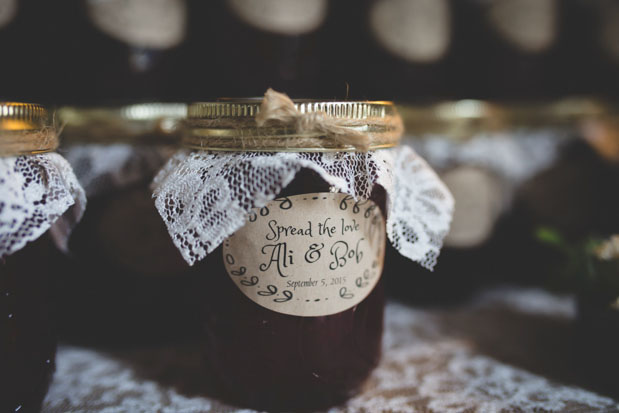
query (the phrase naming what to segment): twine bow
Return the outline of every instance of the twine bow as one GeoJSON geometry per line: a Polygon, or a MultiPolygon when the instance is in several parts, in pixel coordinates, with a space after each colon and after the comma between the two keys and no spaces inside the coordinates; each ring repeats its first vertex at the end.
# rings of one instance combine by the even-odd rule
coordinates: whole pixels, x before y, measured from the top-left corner
{"type": "Polygon", "coordinates": [[[292,126],[298,133],[320,133],[331,136],[339,143],[346,145],[351,145],[360,151],[368,151],[372,137],[362,131],[353,129],[353,127],[365,125],[363,122],[355,122],[350,120],[329,116],[322,112],[317,112],[303,113],[298,110],[292,100],[285,94],[277,92],[270,88],[266,92],[262,101],[259,112],[255,115],[256,124],[260,127],[265,125],[270,122],[277,122],[292,126]]]}

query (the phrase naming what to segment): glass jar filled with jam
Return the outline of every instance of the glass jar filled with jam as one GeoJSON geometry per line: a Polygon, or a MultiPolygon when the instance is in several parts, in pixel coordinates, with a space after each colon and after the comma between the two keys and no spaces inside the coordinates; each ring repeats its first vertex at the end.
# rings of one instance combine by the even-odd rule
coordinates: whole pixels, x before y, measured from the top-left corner
{"type": "Polygon", "coordinates": [[[199,279],[201,286],[195,293],[202,307],[201,320],[208,370],[216,375],[224,395],[236,401],[261,408],[278,408],[323,407],[341,402],[354,394],[379,361],[383,326],[384,295],[381,277],[384,254],[384,223],[385,199],[380,190],[376,190],[369,199],[361,201],[365,207],[343,194],[329,192],[329,185],[313,172],[301,172],[276,200],[254,211],[250,222],[197,266],[197,271],[209,273],[199,279]],[[358,234],[355,240],[331,239],[326,231],[342,231],[337,225],[354,225],[355,215],[362,216],[369,210],[372,215],[362,223],[361,231],[376,232],[373,240],[358,234]],[[291,241],[302,237],[317,237],[306,244],[291,241]],[[262,240],[268,236],[280,242],[262,240]],[[305,234],[295,238],[292,232],[305,234]],[[341,220],[348,220],[352,224],[342,224],[341,220]],[[358,215],[350,211],[358,207],[358,215]]]}
{"type": "Polygon", "coordinates": [[[190,104],[182,142],[186,148],[155,182],[156,204],[173,239],[187,261],[196,262],[195,271],[198,275],[194,295],[203,335],[203,347],[209,372],[222,396],[240,404],[263,409],[320,409],[342,402],[355,393],[380,360],[384,302],[381,277],[386,243],[387,186],[377,183],[391,179],[390,157],[401,136],[401,120],[390,102],[336,102],[293,100],[269,89],[263,100],[236,99],[190,104]]]}
{"type": "Polygon", "coordinates": [[[69,243],[71,254],[58,257],[58,267],[62,268],[59,284],[61,322],[60,335],[69,341],[123,346],[139,343],[154,343],[186,336],[192,329],[187,327],[188,315],[185,296],[190,287],[187,273],[189,268],[171,242],[152,203],[149,185],[155,173],[168,160],[177,146],[176,131],[178,120],[186,115],[186,104],[151,103],[111,107],[63,107],[58,110],[58,117],[65,125],[61,150],[71,164],[90,201],[83,219],[72,234],[69,243]]]}
{"type": "MultiPolygon", "coordinates": [[[[56,339],[55,310],[53,296],[53,284],[54,276],[50,262],[52,251],[51,239],[61,243],[71,222],[67,213],[71,206],[83,203],[83,195],[66,161],[54,152],[59,142],[55,130],[48,123],[48,113],[41,105],[0,102],[0,355],[0,411],[38,411],[47,392],[55,367],[56,339]]],[[[80,208],[72,218],[80,218],[80,208]]]]}

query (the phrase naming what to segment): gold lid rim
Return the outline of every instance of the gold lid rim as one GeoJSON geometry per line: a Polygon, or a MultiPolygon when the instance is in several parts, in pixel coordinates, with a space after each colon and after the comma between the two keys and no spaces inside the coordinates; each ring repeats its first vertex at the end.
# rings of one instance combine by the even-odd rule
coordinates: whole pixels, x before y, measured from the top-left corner
{"type": "Polygon", "coordinates": [[[350,101],[303,99],[288,100],[287,106],[292,114],[289,122],[277,119],[261,122],[256,121],[263,103],[263,98],[241,98],[237,99],[225,99],[209,102],[195,102],[189,105],[181,144],[189,149],[214,151],[289,152],[323,152],[360,151],[359,146],[342,140],[339,135],[362,135],[369,141],[361,150],[376,150],[396,146],[399,142],[402,132],[401,120],[393,102],[385,101],[350,101]],[[301,119],[309,123],[309,128],[298,126],[301,119]],[[320,116],[316,118],[312,117],[313,113],[320,116]]]}
{"type": "Polygon", "coordinates": [[[35,103],[15,102],[0,102],[0,156],[9,156],[28,155],[45,153],[54,151],[58,146],[58,137],[54,126],[49,123],[49,117],[48,110],[43,106],[35,103]]]}
{"type": "Polygon", "coordinates": [[[59,122],[64,125],[62,137],[64,143],[103,143],[107,144],[123,142],[134,144],[143,143],[154,144],[171,144],[177,142],[176,135],[180,121],[186,118],[187,112],[187,104],[178,102],[149,102],[115,106],[94,106],[88,107],[66,106],[60,107],[57,111],[59,122]]]}
{"type": "Polygon", "coordinates": [[[438,102],[426,105],[399,104],[398,108],[409,135],[443,134],[458,139],[466,139],[478,133],[511,130],[519,128],[560,128],[577,126],[584,121],[595,119],[607,119],[619,117],[619,106],[598,99],[587,97],[572,97],[552,101],[525,103],[515,103],[468,99],[438,102]]]}
{"type": "MultiPolygon", "coordinates": [[[[337,103],[341,104],[356,103],[362,103],[382,105],[393,105],[395,102],[388,100],[351,100],[329,99],[298,98],[294,98],[290,100],[295,103],[337,103]]],[[[196,101],[190,102],[189,105],[198,104],[229,103],[246,103],[251,104],[255,103],[260,104],[264,98],[263,96],[251,96],[247,97],[221,97],[214,100],[196,101]]]]}
{"type": "MultiPolygon", "coordinates": [[[[329,117],[357,119],[379,118],[388,115],[387,110],[395,111],[395,104],[390,101],[351,101],[329,100],[299,99],[293,99],[294,106],[301,114],[320,112],[329,117]]],[[[224,118],[243,119],[253,119],[260,111],[262,98],[230,98],[230,99],[189,103],[187,110],[187,120],[216,120],[224,118]]]]}
{"type": "Polygon", "coordinates": [[[48,110],[43,106],[35,103],[15,102],[0,102],[0,131],[11,130],[26,130],[41,129],[47,126],[48,118],[48,110]]]}

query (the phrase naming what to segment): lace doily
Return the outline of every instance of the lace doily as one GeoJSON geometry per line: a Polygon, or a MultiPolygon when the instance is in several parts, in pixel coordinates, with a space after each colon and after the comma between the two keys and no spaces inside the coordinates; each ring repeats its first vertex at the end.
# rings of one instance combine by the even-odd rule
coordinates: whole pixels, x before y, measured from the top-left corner
{"type": "Polygon", "coordinates": [[[142,181],[150,180],[172,155],[175,151],[170,146],[160,145],[133,145],[120,143],[116,144],[94,144],[79,144],[62,147],[61,152],[70,164],[89,198],[106,193],[112,190],[123,188],[142,181]]]}
{"type": "MultiPolygon", "coordinates": [[[[619,412],[619,405],[616,400],[582,389],[590,386],[574,368],[573,359],[580,356],[569,347],[572,340],[575,300],[569,296],[559,296],[537,289],[500,288],[486,292],[469,303],[447,309],[417,309],[391,302],[387,304],[382,359],[361,392],[344,405],[330,409],[329,413],[376,412],[410,413],[429,412],[451,413],[472,412],[520,413],[525,412],[619,412]],[[577,383],[579,386],[562,384],[566,382],[577,383]]],[[[255,411],[227,405],[209,395],[209,376],[202,363],[201,348],[198,342],[188,342],[175,345],[103,352],[92,349],[61,346],[58,353],[56,374],[43,408],[43,413],[76,412],[228,412],[249,413],[255,411]]]]}
{"type": "Polygon", "coordinates": [[[70,229],[82,216],[86,203],[85,194],[67,161],[61,156],[55,153],[0,158],[0,215],[0,257],[8,256],[25,246],[27,242],[36,240],[49,229],[58,246],[62,249],[66,249],[66,244],[70,229]]]}
{"type": "Polygon", "coordinates": [[[460,164],[473,165],[488,169],[504,178],[508,182],[512,184],[518,184],[553,164],[558,155],[562,144],[566,142],[569,132],[561,130],[543,130],[520,130],[492,133],[483,133],[463,141],[457,141],[441,135],[430,135],[424,136],[420,139],[405,139],[406,144],[411,146],[435,168],[441,169],[460,164]]]}
{"type": "Polygon", "coordinates": [[[560,129],[554,130],[549,129],[531,130],[522,129],[495,133],[480,133],[466,140],[456,140],[443,135],[426,135],[416,138],[405,139],[404,143],[413,147],[436,169],[452,193],[459,207],[455,212],[450,232],[444,240],[444,246],[457,248],[473,248],[487,242],[494,232],[496,222],[511,207],[518,188],[526,181],[545,169],[551,167],[558,157],[562,147],[568,140],[568,132],[560,129]]]}
{"type": "Polygon", "coordinates": [[[189,265],[201,260],[244,224],[251,209],[264,206],[292,181],[298,171],[305,168],[315,171],[335,190],[357,197],[368,197],[375,183],[386,189],[388,199],[387,234],[395,248],[405,256],[430,269],[434,266],[444,237],[448,231],[453,209],[453,200],[449,192],[429,166],[411,148],[401,147],[392,149],[365,153],[257,153],[253,152],[225,153],[194,152],[183,150],[176,154],[156,177],[153,184],[156,207],[164,220],[173,241],[189,265]]]}

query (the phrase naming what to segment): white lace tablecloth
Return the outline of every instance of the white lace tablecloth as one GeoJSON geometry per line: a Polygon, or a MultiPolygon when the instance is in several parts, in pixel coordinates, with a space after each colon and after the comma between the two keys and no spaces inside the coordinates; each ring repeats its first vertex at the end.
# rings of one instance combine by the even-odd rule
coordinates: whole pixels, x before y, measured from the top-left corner
{"type": "MultiPolygon", "coordinates": [[[[466,304],[449,308],[421,309],[395,302],[387,305],[383,359],[361,393],[345,405],[331,409],[329,413],[348,412],[502,412],[619,412],[618,401],[584,389],[586,385],[572,364],[573,349],[571,345],[576,302],[570,296],[559,296],[535,289],[496,288],[482,293],[466,304]]],[[[214,400],[204,394],[206,378],[201,368],[199,347],[192,342],[170,346],[119,351],[104,351],[78,347],[60,346],[57,359],[57,372],[43,409],[44,413],[67,412],[162,412],[250,412],[214,400]]]]}

